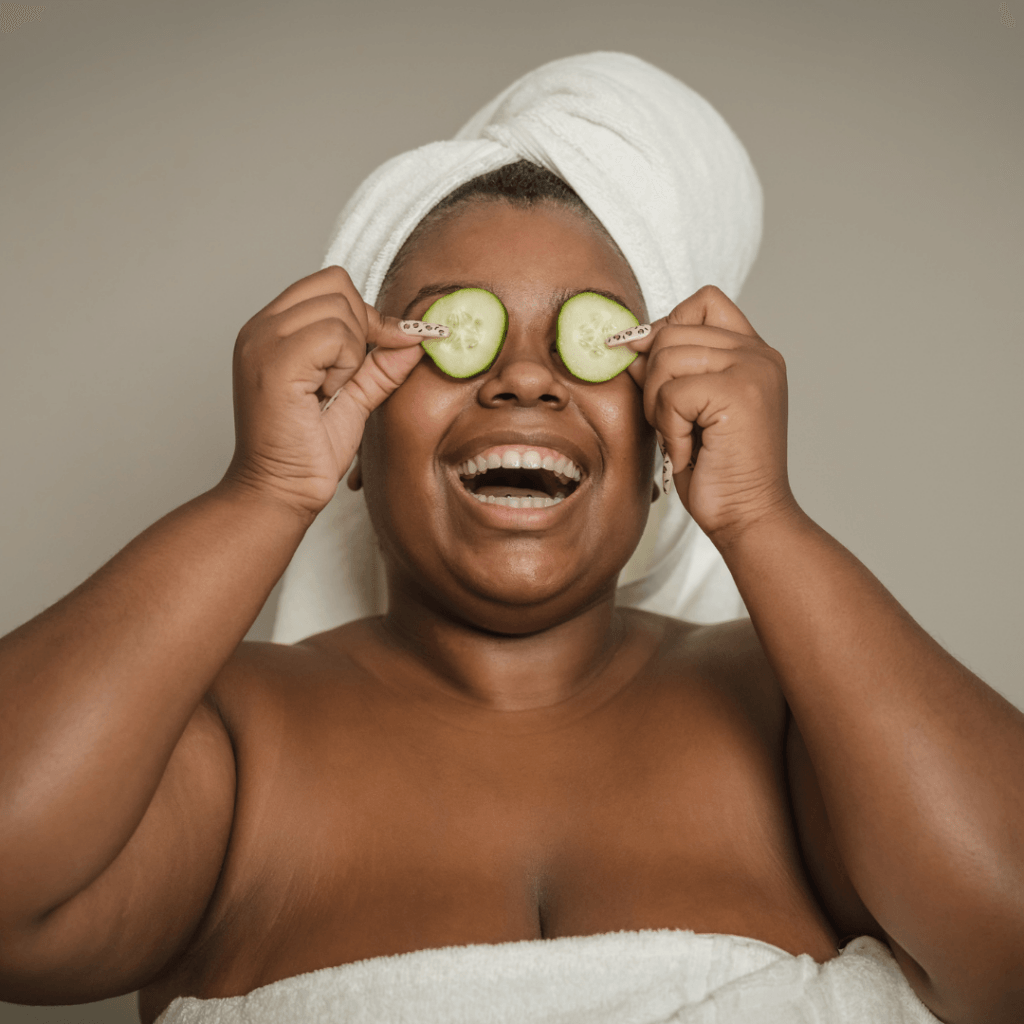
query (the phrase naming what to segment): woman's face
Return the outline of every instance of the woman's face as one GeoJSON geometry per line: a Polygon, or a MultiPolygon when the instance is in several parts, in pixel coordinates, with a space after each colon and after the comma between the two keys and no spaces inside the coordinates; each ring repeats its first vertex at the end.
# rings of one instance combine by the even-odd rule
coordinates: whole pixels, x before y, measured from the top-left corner
{"type": "Polygon", "coordinates": [[[377,303],[384,314],[420,320],[436,298],[462,287],[486,288],[500,298],[509,313],[508,333],[497,360],[488,371],[464,381],[446,376],[425,356],[404,383],[370,417],[361,448],[362,477],[370,514],[388,562],[391,582],[482,628],[509,634],[531,632],[563,621],[612,593],[619,572],[640,540],[651,501],[653,434],[643,415],[641,392],[627,372],[599,385],[578,380],[562,365],[555,346],[559,308],[570,296],[586,290],[609,294],[645,322],[646,310],[630,269],[605,237],[576,212],[550,202],[524,210],[496,200],[466,204],[427,232],[377,303]],[[521,459],[530,450],[564,470],[495,470],[470,476],[466,464],[521,459]],[[549,507],[518,508],[481,501],[478,495],[558,494],[568,496],[549,507]],[[564,483],[566,458],[579,470],[579,482],[564,483]]]}

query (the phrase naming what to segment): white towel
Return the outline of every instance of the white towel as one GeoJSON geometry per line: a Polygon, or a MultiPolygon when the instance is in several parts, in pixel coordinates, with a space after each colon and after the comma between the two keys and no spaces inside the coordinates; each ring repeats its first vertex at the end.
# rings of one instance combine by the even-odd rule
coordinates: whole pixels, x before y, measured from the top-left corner
{"type": "MultiPolygon", "coordinates": [[[[746,151],[728,125],[706,100],[676,79],[635,56],[601,52],[553,61],[520,78],[469,120],[453,140],[432,143],[389,160],[361,184],[340,215],[323,265],[345,266],[362,297],[372,305],[394,256],[419,221],[438,201],[469,179],[523,158],[542,165],[570,184],[609,231],[634,271],[652,320],[662,316],[704,284],[715,284],[735,300],[759,249],[762,223],[762,189],[746,151]]],[[[287,644],[348,621],[387,610],[382,563],[361,494],[342,487],[306,533],[285,575],[272,639],[287,644]]],[[[620,582],[620,603],[699,622],[720,621],[745,615],[743,604],[721,557],[673,495],[660,498],[639,550],[620,582]]]]}
{"type": "Polygon", "coordinates": [[[912,990],[886,946],[869,936],[853,940],[833,959],[820,965],[807,955],[794,956],[770,944],[747,938],[665,929],[483,945],[458,946],[369,959],[303,974],[258,988],[247,995],[216,999],[175,998],[156,1024],[475,1024],[939,1024],[912,990]]]}

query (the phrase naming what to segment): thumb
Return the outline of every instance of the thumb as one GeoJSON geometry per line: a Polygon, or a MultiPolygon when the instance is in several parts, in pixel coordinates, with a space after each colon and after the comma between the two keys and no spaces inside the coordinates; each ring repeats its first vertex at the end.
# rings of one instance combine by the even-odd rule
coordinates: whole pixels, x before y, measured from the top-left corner
{"type": "Polygon", "coordinates": [[[425,351],[419,342],[425,338],[449,336],[451,330],[444,325],[430,324],[385,316],[367,303],[366,308],[366,332],[367,350],[361,364],[336,391],[325,390],[331,396],[320,405],[324,414],[332,406],[336,406],[328,425],[339,426],[351,413],[364,422],[371,412],[399,387],[419,361],[425,351]]]}
{"type": "MultiPolygon", "coordinates": [[[[416,363],[422,352],[414,354],[408,351],[417,347],[423,339],[447,337],[451,330],[443,325],[426,323],[383,315],[374,307],[364,302],[362,322],[364,345],[355,363],[342,361],[329,368],[320,390],[326,396],[321,403],[322,412],[337,399],[342,388],[359,376],[361,364],[365,369],[367,363],[372,363],[371,370],[383,370],[385,378],[393,379],[395,388],[416,363]],[[369,355],[378,349],[382,350],[372,360],[369,355]],[[402,350],[406,350],[404,357],[398,358],[402,350]]],[[[355,381],[357,387],[361,382],[355,381]]]]}

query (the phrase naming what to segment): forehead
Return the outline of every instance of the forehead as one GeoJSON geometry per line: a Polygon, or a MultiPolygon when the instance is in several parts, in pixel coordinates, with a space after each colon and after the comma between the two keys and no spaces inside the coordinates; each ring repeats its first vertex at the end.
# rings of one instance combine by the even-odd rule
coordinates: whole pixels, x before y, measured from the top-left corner
{"type": "Polygon", "coordinates": [[[524,208],[500,201],[471,202],[426,229],[390,284],[383,304],[391,315],[410,316],[417,301],[450,289],[452,285],[484,287],[524,314],[531,307],[545,310],[582,290],[601,291],[614,297],[644,320],[643,300],[631,269],[605,233],[580,213],[563,205],[547,202],[524,208]]]}

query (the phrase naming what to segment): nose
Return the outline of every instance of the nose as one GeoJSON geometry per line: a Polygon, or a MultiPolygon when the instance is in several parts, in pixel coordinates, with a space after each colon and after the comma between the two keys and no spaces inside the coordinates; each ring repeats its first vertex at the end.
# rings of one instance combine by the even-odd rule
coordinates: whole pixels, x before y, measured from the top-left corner
{"type": "Polygon", "coordinates": [[[478,392],[478,399],[484,407],[493,408],[512,405],[531,407],[543,405],[556,410],[564,408],[569,399],[568,389],[559,378],[550,358],[546,359],[538,353],[520,351],[509,351],[508,338],[495,367],[478,392]]]}

